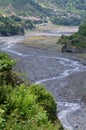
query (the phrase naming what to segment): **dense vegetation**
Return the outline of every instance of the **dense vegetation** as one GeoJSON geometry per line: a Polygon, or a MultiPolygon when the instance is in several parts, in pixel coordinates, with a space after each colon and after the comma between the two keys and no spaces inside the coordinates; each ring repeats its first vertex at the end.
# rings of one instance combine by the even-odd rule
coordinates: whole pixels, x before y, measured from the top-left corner
{"type": "Polygon", "coordinates": [[[0,18],[0,33],[1,37],[2,35],[6,36],[13,35],[19,35],[24,34],[24,29],[32,29],[33,27],[33,26],[32,22],[27,20],[23,20],[20,18],[16,16],[4,17],[1,15],[0,18]]]}
{"type": "Polygon", "coordinates": [[[82,20],[82,18],[80,17],[78,18],[73,16],[69,17],[67,15],[67,18],[65,13],[64,16],[65,14],[64,18],[63,16],[52,17],[50,18],[52,23],[57,25],[61,25],[70,26],[71,25],[72,26],[76,26],[80,24],[82,20]]]}
{"type": "Polygon", "coordinates": [[[0,35],[8,36],[11,35],[23,34],[24,32],[24,31],[23,27],[19,26],[20,25],[16,23],[13,19],[5,17],[0,16],[0,35]]]}
{"type": "Polygon", "coordinates": [[[26,16],[33,16],[37,17],[38,16],[44,18],[44,16],[47,20],[47,16],[53,23],[57,24],[72,25],[79,25],[84,18],[86,18],[86,0],[0,0],[0,13],[3,14],[3,13],[8,14],[16,14],[26,16]]]}
{"type": "MultiPolygon", "coordinates": [[[[56,118],[56,104],[54,99],[52,95],[48,92],[47,91],[44,86],[33,84],[25,85],[27,84],[17,84],[16,80],[15,79],[14,73],[12,69],[12,67],[15,63],[15,61],[11,60],[11,59],[8,55],[4,54],[1,53],[0,56],[0,130],[40,130],[63,130],[63,129],[60,123],[56,118]]],[[[18,78],[17,75],[16,78],[18,78]]]]}
{"type": "Polygon", "coordinates": [[[66,48],[68,46],[74,47],[79,50],[79,49],[83,48],[81,49],[85,49],[86,47],[86,23],[82,24],[79,28],[79,31],[78,32],[73,34],[70,36],[63,36],[59,39],[58,43],[64,44],[66,48]]]}

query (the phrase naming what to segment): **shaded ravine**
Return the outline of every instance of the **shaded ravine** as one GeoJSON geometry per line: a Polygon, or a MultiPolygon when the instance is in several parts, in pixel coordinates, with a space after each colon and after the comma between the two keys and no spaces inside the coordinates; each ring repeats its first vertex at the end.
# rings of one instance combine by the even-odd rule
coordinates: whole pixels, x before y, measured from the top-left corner
{"type": "MultiPolygon", "coordinates": [[[[14,38],[12,42],[10,41],[6,42],[5,40],[3,44],[1,44],[1,50],[7,52],[9,52],[18,56],[18,57],[22,57],[25,58],[32,57],[46,59],[57,59],[60,64],[61,65],[65,67],[65,66],[69,66],[68,67],[65,71],[63,68],[63,72],[61,72],[58,76],[54,76],[49,78],[42,79],[40,80],[34,81],[34,83],[39,84],[47,82],[52,81],[59,79],[62,79],[69,76],[70,75],[74,73],[86,70],[86,67],[79,63],[79,62],[71,60],[66,58],[53,56],[38,55],[30,54],[23,54],[22,52],[18,52],[17,50],[15,51],[13,47],[17,45],[15,43],[20,41],[24,38],[23,37],[19,39],[16,40],[16,42],[14,38]]],[[[65,110],[61,110],[58,114],[58,117],[62,123],[64,128],[66,129],[64,130],[74,130],[73,126],[71,126],[71,125],[67,119],[67,116],[68,114],[77,110],[80,109],[80,105],[81,104],[77,103],[63,102],[57,101],[57,103],[59,107],[63,107],[64,108],[65,106],[65,110]]]]}

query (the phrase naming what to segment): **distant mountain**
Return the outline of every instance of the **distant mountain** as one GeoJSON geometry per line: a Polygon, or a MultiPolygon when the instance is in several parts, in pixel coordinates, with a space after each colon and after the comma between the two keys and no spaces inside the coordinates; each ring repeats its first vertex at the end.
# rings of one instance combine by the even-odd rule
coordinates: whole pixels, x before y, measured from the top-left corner
{"type": "Polygon", "coordinates": [[[75,23],[75,25],[79,24],[82,20],[83,19],[86,17],[86,0],[0,0],[0,14],[14,14],[26,16],[45,17],[46,19],[46,17],[52,21],[52,22],[56,24],[60,24],[61,23],[65,25],[67,22],[68,21],[69,21],[69,25],[73,23],[75,23]]]}

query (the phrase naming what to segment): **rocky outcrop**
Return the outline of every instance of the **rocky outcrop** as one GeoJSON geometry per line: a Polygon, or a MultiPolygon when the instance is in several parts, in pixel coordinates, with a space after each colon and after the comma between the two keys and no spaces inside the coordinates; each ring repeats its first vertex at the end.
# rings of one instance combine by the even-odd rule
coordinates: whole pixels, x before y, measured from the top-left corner
{"type": "Polygon", "coordinates": [[[69,36],[64,36],[62,35],[60,39],[59,38],[58,43],[63,44],[61,45],[65,45],[62,47],[62,52],[66,52],[79,53],[86,53],[86,23],[82,24],[79,28],[78,32],[75,33],[69,36]]]}
{"type": "Polygon", "coordinates": [[[86,48],[82,48],[74,46],[73,46],[71,42],[67,43],[62,47],[62,52],[66,52],[75,53],[86,53],[86,48]]]}
{"type": "Polygon", "coordinates": [[[73,47],[71,42],[69,42],[65,44],[62,48],[62,52],[69,52],[76,53],[80,52],[79,48],[78,48],[74,46],[73,47]]]}

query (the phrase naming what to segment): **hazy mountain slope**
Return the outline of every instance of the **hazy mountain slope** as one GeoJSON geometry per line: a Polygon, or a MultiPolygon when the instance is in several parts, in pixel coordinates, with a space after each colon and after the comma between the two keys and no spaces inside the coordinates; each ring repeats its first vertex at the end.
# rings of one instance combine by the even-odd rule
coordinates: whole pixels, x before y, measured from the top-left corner
{"type": "Polygon", "coordinates": [[[31,12],[30,11],[30,10],[32,11],[34,10],[35,12],[35,10],[39,12],[40,10],[42,14],[43,8],[52,8],[53,10],[55,9],[59,10],[72,12],[80,14],[80,13],[84,13],[86,10],[86,0],[0,0],[0,9],[5,9],[6,6],[7,8],[7,10],[11,11],[11,8],[10,7],[12,7],[14,11],[18,10],[18,11],[20,10],[24,12],[25,11],[31,12]],[[8,8],[9,7],[9,10],[8,8]]]}
{"type": "Polygon", "coordinates": [[[80,20],[84,18],[85,16],[86,18],[86,0],[0,0],[0,11],[1,15],[2,13],[11,14],[9,13],[14,14],[25,15],[36,16],[40,16],[47,17],[47,15],[50,19],[50,16],[53,20],[54,17],[58,17],[59,19],[59,16],[63,18],[64,17],[70,18],[71,17],[75,17],[76,19],[80,19],[80,20]]]}
{"type": "Polygon", "coordinates": [[[40,12],[40,10],[42,15],[43,11],[41,7],[36,3],[34,2],[36,1],[28,0],[6,0],[8,1],[4,0],[7,2],[5,2],[2,0],[0,1],[0,5],[1,13],[4,9],[4,12],[8,14],[9,12],[15,14],[13,13],[20,14],[25,14],[29,15],[27,14],[32,15],[39,15],[40,12]]]}

